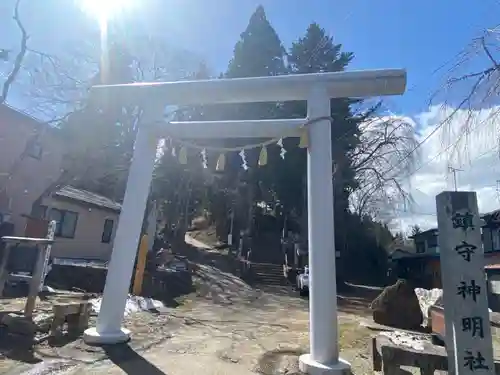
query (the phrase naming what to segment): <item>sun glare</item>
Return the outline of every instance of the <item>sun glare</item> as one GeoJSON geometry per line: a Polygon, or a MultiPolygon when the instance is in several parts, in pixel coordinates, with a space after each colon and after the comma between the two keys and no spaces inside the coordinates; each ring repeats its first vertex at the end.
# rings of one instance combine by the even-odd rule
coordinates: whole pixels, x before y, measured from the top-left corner
{"type": "Polygon", "coordinates": [[[104,27],[107,21],[113,18],[125,10],[131,7],[133,0],[79,0],[82,9],[93,17],[97,18],[101,26],[104,27]]]}

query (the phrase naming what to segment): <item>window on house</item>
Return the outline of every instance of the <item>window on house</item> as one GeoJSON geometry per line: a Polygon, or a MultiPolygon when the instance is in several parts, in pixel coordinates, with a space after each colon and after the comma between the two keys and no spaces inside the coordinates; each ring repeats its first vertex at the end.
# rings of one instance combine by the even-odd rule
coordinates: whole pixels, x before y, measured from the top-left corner
{"type": "Polygon", "coordinates": [[[41,159],[43,150],[42,151],[42,146],[41,142],[37,139],[33,139],[28,142],[26,146],[26,150],[25,151],[28,156],[38,159],[41,159]]]}
{"type": "Polygon", "coordinates": [[[492,251],[500,251],[500,231],[498,230],[493,230],[491,231],[492,241],[492,251]]]}
{"type": "Polygon", "coordinates": [[[492,247],[492,233],[491,229],[487,227],[483,227],[481,231],[481,240],[483,248],[485,253],[487,252],[491,252],[493,250],[492,247]]]}
{"type": "Polygon", "coordinates": [[[438,246],[438,237],[433,235],[434,236],[430,236],[427,240],[428,246],[429,248],[433,248],[438,246]]]}
{"type": "Polygon", "coordinates": [[[43,205],[41,205],[40,208],[40,212],[41,218],[45,219],[47,217],[48,207],[43,205]]]}
{"type": "Polygon", "coordinates": [[[45,219],[47,214],[48,207],[43,205],[34,205],[32,209],[32,216],[37,217],[35,218],[45,219]]]}
{"type": "Polygon", "coordinates": [[[416,253],[425,253],[425,243],[423,241],[419,241],[415,243],[416,251],[416,253]]]}
{"type": "Polygon", "coordinates": [[[104,223],[103,231],[102,236],[102,243],[110,243],[111,241],[113,231],[114,221],[111,219],[106,219],[104,223]]]}
{"type": "Polygon", "coordinates": [[[57,224],[56,226],[55,235],[57,237],[70,238],[74,238],[76,230],[77,223],[78,217],[78,213],[70,211],[55,209],[54,208],[50,210],[49,219],[50,221],[55,220],[57,224]]]}
{"type": "MultiPolygon", "coordinates": [[[[481,228],[481,242],[484,246],[485,242],[486,235],[485,232],[485,228],[481,228]]],[[[486,252],[486,249],[485,250],[486,252]]]]}

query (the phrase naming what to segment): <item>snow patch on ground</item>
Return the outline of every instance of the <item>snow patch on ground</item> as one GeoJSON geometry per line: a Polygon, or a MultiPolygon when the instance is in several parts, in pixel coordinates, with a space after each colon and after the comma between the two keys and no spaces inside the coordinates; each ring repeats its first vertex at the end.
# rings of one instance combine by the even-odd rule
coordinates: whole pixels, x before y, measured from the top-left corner
{"type": "Polygon", "coordinates": [[[423,317],[423,321],[422,326],[427,327],[429,321],[430,311],[430,307],[434,305],[438,300],[438,299],[442,297],[443,292],[442,289],[436,288],[430,290],[421,288],[415,288],[415,293],[417,296],[423,317]]]}
{"type": "Polygon", "coordinates": [[[395,344],[399,346],[403,346],[411,348],[415,350],[420,351],[424,350],[425,345],[428,341],[424,339],[422,335],[413,334],[408,332],[398,331],[393,331],[389,332],[381,332],[380,334],[387,337],[395,344]]]}
{"type": "MultiPolygon", "coordinates": [[[[415,288],[415,293],[417,296],[419,302],[423,317],[423,321],[422,326],[427,327],[429,323],[430,313],[430,308],[438,302],[438,300],[442,299],[443,293],[443,289],[435,288],[430,290],[421,288],[415,288]]],[[[490,313],[493,310],[488,309],[490,313]]]]}
{"type": "MultiPolygon", "coordinates": [[[[127,316],[137,312],[144,311],[159,310],[165,307],[162,302],[148,297],[129,295],[127,298],[124,315],[127,316]]],[[[102,300],[102,297],[99,297],[88,300],[92,303],[92,311],[97,314],[99,313],[102,300]]]]}

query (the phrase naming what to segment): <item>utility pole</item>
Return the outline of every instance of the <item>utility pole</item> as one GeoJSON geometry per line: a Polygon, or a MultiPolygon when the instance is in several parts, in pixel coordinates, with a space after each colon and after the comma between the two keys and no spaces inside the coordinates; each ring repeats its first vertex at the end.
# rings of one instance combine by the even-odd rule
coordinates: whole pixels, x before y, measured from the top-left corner
{"type": "Polygon", "coordinates": [[[500,180],[496,180],[496,197],[498,202],[500,203],[500,180]]]}
{"type": "Polygon", "coordinates": [[[448,167],[448,171],[452,173],[453,173],[454,189],[456,192],[457,190],[457,181],[456,172],[458,172],[463,171],[463,170],[449,166],[448,167]]]}

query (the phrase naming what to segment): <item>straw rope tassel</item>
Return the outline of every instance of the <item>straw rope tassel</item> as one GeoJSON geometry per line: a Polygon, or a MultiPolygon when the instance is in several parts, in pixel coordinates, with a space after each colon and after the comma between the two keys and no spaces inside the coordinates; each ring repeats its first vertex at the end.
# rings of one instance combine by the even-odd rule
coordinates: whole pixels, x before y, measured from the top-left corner
{"type": "Polygon", "coordinates": [[[208,164],[207,155],[206,149],[203,149],[200,154],[201,154],[202,161],[202,165],[204,169],[206,169],[208,168],[208,164]]]}
{"type": "Polygon", "coordinates": [[[301,133],[299,144],[298,148],[308,148],[309,146],[309,139],[308,128],[304,128],[306,127],[302,128],[301,133]]]}
{"type": "Polygon", "coordinates": [[[225,167],[225,154],[223,153],[221,153],[217,161],[216,167],[216,171],[224,171],[225,167]]]}
{"type": "Polygon", "coordinates": [[[267,163],[268,159],[268,155],[266,146],[263,146],[259,155],[258,164],[260,166],[265,166],[267,163]]]}
{"type": "Polygon", "coordinates": [[[187,163],[187,151],[186,147],[182,147],[179,152],[179,160],[180,164],[186,165],[187,163]]]}

